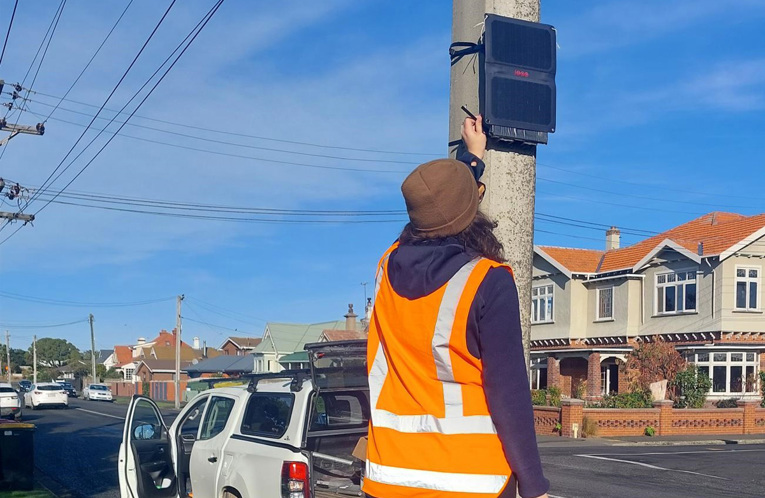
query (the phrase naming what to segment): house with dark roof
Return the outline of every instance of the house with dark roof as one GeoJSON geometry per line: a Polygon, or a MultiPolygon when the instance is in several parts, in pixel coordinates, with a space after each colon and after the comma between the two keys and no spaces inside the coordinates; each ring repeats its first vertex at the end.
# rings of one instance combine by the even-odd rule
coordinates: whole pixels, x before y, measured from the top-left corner
{"type": "Polygon", "coordinates": [[[558,386],[566,396],[576,393],[579,385],[586,381],[586,397],[593,399],[607,393],[625,391],[628,387],[620,374],[619,366],[629,352],[641,342],[665,340],[712,378],[711,399],[758,396],[758,372],[765,368],[765,319],[762,297],[763,273],[765,265],[765,215],[747,216],[731,213],[713,212],[626,247],[620,247],[620,231],[614,227],[607,232],[605,250],[535,246],[533,269],[531,322],[532,388],[558,386]]]}
{"type": "Polygon", "coordinates": [[[228,337],[218,349],[222,352],[223,355],[236,356],[240,356],[245,355],[251,352],[262,342],[262,338],[248,337],[228,337]]]}

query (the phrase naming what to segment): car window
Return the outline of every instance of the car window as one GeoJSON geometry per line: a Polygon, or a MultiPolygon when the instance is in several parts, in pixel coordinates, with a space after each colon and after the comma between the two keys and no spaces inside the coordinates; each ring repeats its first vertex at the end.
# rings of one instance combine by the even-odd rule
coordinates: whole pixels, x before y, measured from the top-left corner
{"type": "Polygon", "coordinates": [[[195,401],[185,416],[185,419],[180,424],[180,435],[191,435],[196,438],[202,419],[202,415],[205,405],[208,400],[206,396],[195,401]]]}
{"type": "Polygon", "coordinates": [[[368,402],[365,391],[349,391],[347,392],[323,392],[315,398],[310,430],[349,429],[366,427],[368,423],[368,414],[366,408],[368,402]]]}
{"type": "Polygon", "coordinates": [[[154,408],[146,401],[139,400],[135,404],[131,426],[131,438],[140,440],[155,439],[160,439],[161,435],[161,429],[162,425],[158,414],[154,408]]]}
{"type": "Polygon", "coordinates": [[[294,402],[294,395],[290,394],[252,393],[248,402],[241,428],[241,433],[246,434],[279,438],[285,434],[289,422],[294,402]]]}
{"type": "Polygon", "coordinates": [[[106,391],[109,389],[105,386],[101,385],[91,385],[90,388],[91,390],[106,391]]]}
{"type": "Polygon", "coordinates": [[[14,393],[15,391],[13,388],[9,387],[0,387],[0,393],[14,393]]]}
{"type": "Polygon", "coordinates": [[[58,385],[41,385],[43,386],[38,386],[37,385],[36,390],[45,391],[63,391],[62,387],[58,385]]]}
{"type": "Polygon", "coordinates": [[[202,440],[210,439],[221,433],[224,430],[235,403],[234,399],[215,396],[212,396],[206,412],[199,439],[202,440]]]}

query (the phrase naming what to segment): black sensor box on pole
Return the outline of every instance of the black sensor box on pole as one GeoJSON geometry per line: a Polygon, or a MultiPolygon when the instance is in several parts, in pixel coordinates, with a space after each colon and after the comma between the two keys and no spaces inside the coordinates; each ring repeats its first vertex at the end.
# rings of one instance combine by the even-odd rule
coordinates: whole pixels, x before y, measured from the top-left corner
{"type": "Polygon", "coordinates": [[[548,134],[555,131],[556,121],[556,32],[552,26],[489,14],[485,18],[484,50],[481,55],[483,69],[479,86],[480,106],[488,134],[496,139],[546,145],[548,134]]]}

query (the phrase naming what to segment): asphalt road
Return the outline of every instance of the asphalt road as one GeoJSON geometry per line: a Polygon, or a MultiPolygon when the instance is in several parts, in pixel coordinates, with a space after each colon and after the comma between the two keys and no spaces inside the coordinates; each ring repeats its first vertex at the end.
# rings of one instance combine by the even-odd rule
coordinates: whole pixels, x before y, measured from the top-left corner
{"type": "MultiPolygon", "coordinates": [[[[546,475],[551,482],[550,498],[590,498],[765,497],[765,445],[685,446],[614,446],[604,443],[560,440],[560,442],[539,444],[546,475]]],[[[35,460],[46,484],[63,497],[118,498],[117,454],[122,435],[126,405],[70,399],[69,409],[24,410],[24,419],[37,425],[35,436],[35,460]]],[[[173,411],[165,411],[165,421],[169,424],[174,416],[173,411]]]]}
{"type": "MultiPolygon", "coordinates": [[[[35,434],[35,464],[43,479],[43,483],[62,496],[73,497],[119,498],[119,487],[117,471],[117,458],[127,406],[105,402],[89,401],[70,398],[68,409],[49,408],[35,411],[24,409],[24,422],[34,423],[37,427],[35,434]]],[[[170,424],[174,415],[166,412],[165,422],[170,424]]]]}
{"type": "Polygon", "coordinates": [[[654,446],[586,446],[572,445],[547,447],[541,446],[541,452],[545,473],[551,483],[550,495],[565,498],[618,498],[737,497],[765,497],[765,445],[683,446],[658,447],[654,446]]]}

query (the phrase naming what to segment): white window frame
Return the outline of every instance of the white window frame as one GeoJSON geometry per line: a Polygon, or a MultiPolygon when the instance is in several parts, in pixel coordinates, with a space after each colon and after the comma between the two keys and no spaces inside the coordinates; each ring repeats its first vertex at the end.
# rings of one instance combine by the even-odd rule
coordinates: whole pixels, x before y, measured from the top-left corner
{"type": "MultiPolygon", "coordinates": [[[[555,301],[555,284],[546,284],[532,287],[531,319],[531,324],[537,324],[554,323],[555,301]],[[544,300],[546,304],[545,311],[546,309],[546,316],[544,320],[540,320],[535,316],[534,309],[534,305],[536,301],[541,302],[544,300]],[[548,301],[552,306],[552,312],[549,310],[550,306],[547,306],[548,301]],[[544,289],[546,293],[542,294],[542,289],[544,289]],[[538,295],[534,296],[534,291],[536,291],[538,295]]],[[[540,309],[538,304],[538,309],[540,309]]]]}
{"type": "Polygon", "coordinates": [[[708,375],[712,383],[708,394],[714,396],[720,397],[753,396],[760,396],[759,379],[758,373],[760,369],[759,354],[756,350],[700,351],[697,350],[687,358],[698,367],[706,367],[708,370],[708,375]],[[724,367],[726,374],[725,385],[727,390],[723,391],[714,392],[714,367],[724,367]],[[742,386],[741,391],[731,391],[731,367],[742,367],[742,386]],[[755,378],[754,391],[746,391],[746,385],[747,367],[752,367],[755,378]],[[725,354],[725,361],[715,360],[714,354],[725,354]],[[742,355],[742,361],[732,361],[732,354],[742,355]],[[707,361],[699,360],[699,355],[708,355],[707,361]],[[753,360],[747,360],[747,354],[753,354],[753,360]]]}
{"type": "Polygon", "coordinates": [[[595,306],[596,304],[595,317],[596,317],[595,321],[615,321],[615,312],[614,308],[615,302],[615,286],[611,286],[605,286],[596,288],[596,295],[595,306]],[[600,313],[601,310],[600,303],[601,292],[607,290],[611,290],[611,316],[601,316],[600,313]]]}
{"type": "Polygon", "coordinates": [[[653,304],[655,316],[668,316],[692,313],[698,313],[699,295],[699,288],[698,269],[684,269],[659,272],[655,274],[654,281],[654,295],[653,304]],[[677,288],[681,284],[683,288],[683,310],[678,310],[678,301],[677,290],[675,293],[675,310],[671,311],[660,311],[658,305],[658,299],[660,290],[668,287],[673,287],[677,288]],[[696,301],[694,309],[691,310],[685,309],[685,301],[687,294],[686,287],[692,282],[696,288],[696,301]],[[677,280],[678,274],[694,274],[694,280],[688,280],[687,275],[685,280],[677,280]],[[672,282],[666,282],[667,275],[674,275],[675,280],[672,282]],[[665,276],[665,282],[659,284],[659,277],[665,276]]]}
{"type": "Polygon", "coordinates": [[[761,284],[762,270],[762,266],[746,265],[736,265],[735,269],[734,290],[734,310],[739,311],[753,311],[757,312],[761,311],[761,294],[762,288],[761,284]],[[738,307],[737,298],[737,290],[739,282],[746,282],[746,290],[745,307],[742,308],[738,307]],[[754,308],[749,307],[750,297],[750,283],[756,283],[757,299],[756,307],[754,308]],[[749,277],[749,270],[757,270],[757,277],[749,277]],[[745,270],[745,277],[739,277],[738,275],[739,270],[745,270]]]}
{"type": "Polygon", "coordinates": [[[125,368],[123,369],[124,375],[124,380],[127,381],[133,381],[135,373],[135,369],[133,368],[125,368]]]}

